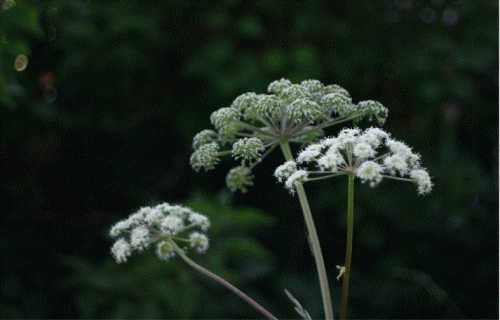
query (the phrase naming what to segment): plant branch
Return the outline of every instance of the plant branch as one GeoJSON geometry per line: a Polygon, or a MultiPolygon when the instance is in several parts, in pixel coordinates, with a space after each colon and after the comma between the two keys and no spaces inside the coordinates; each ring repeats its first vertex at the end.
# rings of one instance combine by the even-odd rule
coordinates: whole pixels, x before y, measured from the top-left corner
{"type": "Polygon", "coordinates": [[[343,283],[342,298],[340,316],[341,320],[346,320],[347,305],[349,286],[349,279],[351,263],[352,252],[353,232],[353,225],[354,217],[353,213],[354,195],[354,175],[351,171],[348,174],[348,201],[347,234],[346,253],[345,266],[345,270],[343,276],[343,283]]]}
{"type": "MultiPolygon", "coordinates": [[[[327,276],[322,253],[313,218],[304,188],[302,184],[296,184],[296,189],[303,213],[309,236],[310,244],[315,261],[317,269],[324,308],[325,315],[325,319],[334,319],[330,293],[327,276]]],[[[288,142],[282,142],[281,147],[286,160],[288,161],[293,160],[293,157],[288,142]]]]}
{"type": "Polygon", "coordinates": [[[182,249],[178,247],[174,241],[170,239],[169,242],[173,247],[174,249],[184,261],[197,270],[218,282],[230,290],[243,299],[261,313],[269,319],[274,320],[279,320],[256,302],[230,283],[204,268],[199,265],[189,258],[182,249]]]}

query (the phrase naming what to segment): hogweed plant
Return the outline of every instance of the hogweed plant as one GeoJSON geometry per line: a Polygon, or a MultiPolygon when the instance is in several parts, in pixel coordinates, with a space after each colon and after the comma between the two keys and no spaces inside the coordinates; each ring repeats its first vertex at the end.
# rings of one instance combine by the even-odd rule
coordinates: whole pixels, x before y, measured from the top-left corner
{"type": "MultiPolygon", "coordinates": [[[[348,236],[345,266],[339,266],[340,273],[337,278],[344,277],[341,316],[345,319],[352,244],[353,195],[353,180],[357,177],[373,186],[379,183],[384,177],[417,182],[421,195],[431,191],[432,184],[426,170],[420,167],[420,157],[404,144],[390,138],[389,134],[377,128],[371,128],[363,132],[358,129],[343,129],[337,138],[321,139],[325,128],[350,121],[355,124],[362,119],[376,120],[381,126],[387,118],[388,110],[378,102],[370,100],[354,104],[348,92],[338,85],[324,85],[316,80],[308,80],[293,85],[288,79],[273,81],[268,87],[268,94],[245,93],[236,98],[233,103],[212,113],[210,119],[215,130],[207,129],[196,134],[193,140],[193,152],[190,158],[190,164],[195,171],[214,169],[222,156],[230,156],[240,163],[226,175],[226,183],[231,191],[247,192],[253,181],[252,170],[269,154],[279,146],[286,162],[276,169],[275,175],[279,181],[285,181],[286,188],[298,196],[308,233],[309,241],[316,265],[322,298],[325,318],[334,319],[327,276],[322,253],[313,218],[304,188],[303,182],[344,175],[349,176],[348,207],[348,236]],[[307,147],[294,159],[291,151],[290,143],[297,143],[307,147]],[[319,170],[310,171],[298,165],[305,166],[315,164],[319,170]]],[[[205,233],[211,225],[207,218],[184,207],[164,204],[158,206],[142,208],[127,219],[119,222],[110,231],[111,236],[120,237],[113,246],[111,251],[118,263],[125,262],[133,251],[142,251],[155,242],[157,256],[164,261],[178,255],[189,265],[227,287],[249,303],[269,319],[277,319],[249,297],[223,279],[200,266],[186,256],[187,250],[191,248],[201,253],[208,249],[208,238],[205,233]]],[[[311,318],[291,293],[284,290],[295,306],[295,310],[305,319],[311,318]]]]}
{"type": "Polygon", "coordinates": [[[383,125],[389,111],[376,101],[363,101],[353,105],[349,92],[337,85],[325,86],[317,80],[306,80],[300,84],[293,84],[288,80],[283,79],[272,82],[268,87],[269,95],[251,92],[243,94],[236,98],[230,107],[224,107],[212,113],[210,119],[215,130],[207,129],[196,134],[193,140],[193,152],[190,158],[191,165],[195,171],[214,169],[222,156],[230,155],[235,159],[240,161],[240,165],[230,170],[226,178],[227,186],[233,191],[239,190],[247,193],[247,187],[253,185],[252,169],[279,145],[288,151],[283,151],[289,161],[292,157],[288,150],[289,143],[302,143],[307,144],[317,141],[323,134],[323,129],[330,126],[352,120],[356,122],[365,117],[370,120],[375,119],[383,125]]]}
{"type": "MultiPolygon", "coordinates": [[[[230,106],[222,108],[212,113],[210,119],[215,130],[207,129],[200,132],[193,139],[193,153],[190,158],[191,165],[195,171],[213,169],[222,156],[230,155],[241,164],[230,170],[226,177],[227,186],[233,191],[247,192],[249,186],[253,185],[252,169],[279,145],[286,161],[293,160],[290,143],[310,144],[319,140],[323,135],[323,129],[331,126],[349,121],[357,122],[364,118],[384,123],[389,111],[378,102],[370,100],[354,104],[348,91],[337,85],[323,85],[319,80],[306,80],[298,84],[292,84],[287,78],[272,82],[268,87],[268,94],[245,93],[236,98],[230,106]]],[[[333,319],[333,312],[327,277],[320,245],[310,208],[304,189],[299,185],[297,193],[304,217],[317,269],[326,319],[333,319]]]]}
{"type": "Polygon", "coordinates": [[[278,319],[252,299],[228,282],[191,260],[187,255],[188,249],[193,249],[199,253],[205,253],[209,246],[209,240],[206,234],[210,226],[210,220],[205,216],[195,212],[189,208],[178,205],[172,205],[164,203],[153,207],[144,207],[124,220],[118,222],[110,230],[110,237],[119,237],[111,248],[111,252],[118,263],[126,262],[134,250],[140,252],[156,243],[156,254],[159,259],[166,261],[178,255],[189,265],[195,269],[225,286],[246,301],[269,319],[278,319]],[[198,229],[203,232],[196,231],[198,229]]]}
{"type": "Polygon", "coordinates": [[[301,151],[295,160],[288,161],[277,168],[274,175],[280,182],[285,181],[285,187],[293,193],[297,189],[301,188],[303,183],[309,181],[314,181],[348,175],[348,197],[347,234],[345,266],[336,266],[340,271],[339,278],[343,276],[343,285],[340,315],[341,319],[346,318],[352,250],[354,211],[354,179],[359,178],[362,183],[368,182],[372,188],[377,185],[385,178],[413,182],[418,186],[418,193],[422,195],[429,193],[432,188],[432,183],[428,173],[421,165],[420,156],[412,152],[412,149],[402,142],[392,139],[389,134],[378,128],[372,128],[362,131],[358,128],[350,129],[344,129],[335,137],[328,137],[315,144],[311,144],[301,151]],[[308,169],[311,165],[314,168],[308,169]]]}

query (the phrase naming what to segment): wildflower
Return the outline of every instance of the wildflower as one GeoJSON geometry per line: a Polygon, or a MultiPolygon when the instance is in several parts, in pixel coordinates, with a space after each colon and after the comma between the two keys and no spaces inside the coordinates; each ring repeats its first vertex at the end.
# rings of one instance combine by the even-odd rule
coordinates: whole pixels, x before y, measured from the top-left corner
{"type": "Polygon", "coordinates": [[[162,260],[166,261],[175,256],[175,253],[174,248],[171,243],[164,240],[157,244],[156,252],[157,256],[160,260],[162,260]]]}
{"type": "Polygon", "coordinates": [[[363,182],[368,182],[372,188],[379,184],[383,178],[388,178],[412,182],[418,185],[418,193],[422,195],[431,192],[433,184],[426,169],[421,167],[420,155],[413,153],[412,149],[404,143],[391,138],[389,134],[378,128],[370,128],[364,131],[356,129],[342,129],[337,137],[329,137],[308,146],[298,154],[296,162],[290,161],[278,167],[275,172],[275,176],[281,183],[286,177],[285,187],[293,192],[294,185],[296,181],[304,182],[351,173],[363,182]],[[312,164],[318,167],[319,171],[309,170],[297,167],[297,163],[302,164],[312,164]]]}
{"type": "Polygon", "coordinates": [[[419,195],[420,194],[425,194],[430,193],[431,190],[433,185],[430,179],[430,177],[427,171],[421,169],[417,169],[410,172],[410,177],[415,181],[418,186],[419,195]]]}
{"type": "Polygon", "coordinates": [[[154,225],[156,226],[160,225],[164,217],[164,212],[165,212],[161,207],[158,207],[154,208],[148,208],[149,210],[144,214],[143,221],[147,223],[150,226],[154,225]]]}
{"type": "Polygon", "coordinates": [[[357,144],[356,145],[353,150],[353,154],[359,159],[365,159],[369,158],[374,157],[375,153],[375,151],[370,144],[362,142],[357,144]]]}
{"type": "Polygon", "coordinates": [[[302,183],[306,181],[307,181],[308,173],[306,170],[298,170],[289,176],[285,183],[286,188],[290,190],[289,191],[293,193],[294,192],[294,188],[296,183],[302,183]]]}
{"type": "Polygon", "coordinates": [[[158,242],[156,248],[156,253],[159,259],[167,260],[175,256],[175,249],[171,242],[176,241],[182,241],[189,242],[193,248],[200,253],[205,252],[208,248],[209,241],[207,236],[203,233],[207,231],[210,226],[210,222],[207,217],[188,208],[178,205],[171,205],[167,203],[163,203],[154,207],[144,207],[132,214],[126,219],[118,222],[111,228],[110,235],[116,237],[122,235],[114,244],[111,249],[112,254],[118,263],[126,262],[129,256],[136,250],[140,252],[147,248],[153,243],[158,242]],[[202,232],[193,231],[186,239],[186,231],[193,228],[200,228],[202,232]]]}
{"type": "Polygon", "coordinates": [[[297,162],[300,163],[306,162],[307,163],[312,161],[316,157],[321,154],[323,147],[321,144],[311,144],[302,151],[299,154],[297,158],[297,162]]]}
{"type": "Polygon", "coordinates": [[[123,238],[121,238],[116,241],[114,245],[112,246],[111,251],[114,256],[117,263],[119,263],[126,262],[128,257],[131,255],[132,251],[131,245],[123,238]]]}
{"type": "Polygon", "coordinates": [[[226,183],[230,190],[234,192],[239,189],[242,193],[246,193],[248,191],[247,186],[253,186],[253,176],[251,173],[251,169],[247,167],[243,166],[239,166],[231,169],[226,177],[226,183]]]}
{"type": "Polygon", "coordinates": [[[184,226],[183,219],[177,216],[171,215],[169,215],[164,218],[162,223],[161,224],[160,230],[166,234],[167,235],[175,235],[181,231],[183,230],[184,226]]]}
{"type": "Polygon", "coordinates": [[[288,161],[276,169],[274,175],[278,180],[280,182],[287,178],[298,169],[295,161],[288,161]]]}
{"type": "Polygon", "coordinates": [[[214,169],[215,165],[219,162],[218,154],[219,146],[216,142],[212,142],[200,146],[190,157],[190,163],[194,170],[198,172],[203,167],[206,171],[214,169]]]}
{"type": "Polygon", "coordinates": [[[344,164],[345,162],[342,156],[338,153],[334,153],[332,152],[320,157],[317,161],[317,165],[318,165],[321,171],[336,171],[338,170],[338,166],[344,164]]]}
{"type": "Polygon", "coordinates": [[[208,144],[217,140],[217,134],[216,132],[212,130],[207,129],[202,131],[195,135],[193,139],[193,149],[197,150],[198,149],[202,146],[206,144],[208,144]]]}
{"type": "Polygon", "coordinates": [[[138,249],[138,251],[141,251],[149,246],[150,237],[149,236],[149,229],[145,226],[138,226],[133,229],[130,236],[130,243],[132,247],[138,249]]]}
{"type": "Polygon", "coordinates": [[[245,160],[251,161],[252,160],[260,160],[262,153],[265,149],[261,140],[257,138],[244,138],[237,141],[233,144],[232,155],[235,159],[242,158],[242,166],[245,162],[245,160]]]}
{"type": "Polygon", "coordinates": [[[206,232],[210,226],[210,222],[208,218],[205,216],[198,213],[192,213],[188,218],[188,219],[192,224],[194,226],[199,226],[202,231],[206,232]]]}
{"type": "Polygon", "coordinates": [[[192,248],[196,248],[196,249],[199,253],[203,253],[207,250],[209,245],[208,243],[208,239],[205,235],[198,232],[192,232],[189,237],[190,243],[190,247],[192,248]]]}
{"type": "Polygon", "coordinates": [[[125,230],[130,227],[130,222],[127,220],[122,220],[124,221],[120,221],[111,228],[110,232],[110,236],[115,237],[125,230]]]}
{"type": "MultiPolygon", "coordinates": [[[[206,170],[213,170],[223,155],[230,155],[235,159],[241,161],[241,167],[233,168],[226,178],[227,185],[233,191],[239,190],[245,192],[252,183],[251,171],[259,163],[275,148],[280,145],[290,143],[308,143],[317,142],[323,134],[323,129],[330,126],[351,120],[355,122],[359,121],[363,118],[373,119],[382,124],[387,116],[388,110],[379,103],[374,101],[363,101],[354,105],[348,92],[344,89],[337,85],[325,85],[317,80],[307,80],[295,85],[285,78],[272,82],[268,87],[268,94],[245,93],[237,97],[230,106],[219,109],[211,114],[210,119],[215,130],[207,129],[196,134],[193,140],[193,152],[190,158],[190,164],[195,171],[206,170]]],[[[307,162],[306,156],[315,157],[305,152],[303,161],[307,162]]],[[[365,148],[365,153],[371,151],[365,148]]]]}
{"type": "Polygon", "coordinates": [[[382,179],[382,173],[381,175],[383,168],[379,164],[373,161],[366,161],[359,166],[355,172],[356,176],[362,180],[362,182],[369,181],[370,181],[370,186],[374,186],[378,184],[382,179]]]}
{"type": "Polygon", "coordinates": [[[394,154],[394,155],[389,156],[384,159],[384,164],[393,176],[394,174],[395,176],[396,172],[399,172],[401,176],[406,174],[408,170],[408,165],[403,156],[402,156],[398,154],[394,154]]]}

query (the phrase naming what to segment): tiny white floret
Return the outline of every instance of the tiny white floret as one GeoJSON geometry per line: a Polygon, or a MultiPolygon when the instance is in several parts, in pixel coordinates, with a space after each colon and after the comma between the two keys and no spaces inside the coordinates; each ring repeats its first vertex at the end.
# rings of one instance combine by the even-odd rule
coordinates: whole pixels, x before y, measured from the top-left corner
{"type": "Polygon", "coordinates": [[[190,242],[190,246],[191,248],[195,248],[199,253],[205,253],[209,246],[209,241],[207,236],[201,233],[197,232],[194,232],[190,234],[189,238],[190,242]]]}
{"type": "Polygon", "coordinates": [[[375,151],[370,144],[363,142],[359,142],[361,143],[356,144],[353,150],[353,154],[359,159],[365,159],[369,158],[374,157],[376,153],[375,151]]]}
{"type": "Polygon", "coordinates": [[[352,129],[344,129],[339,133],[338,138],[339,143],[344,146],[352,145],[356,144],[360,130],[356,128],[352,129]]]}
{"type": "Polygon", "coordinates": [[[414,170],[410,172],[410,177],[415,180],[418,186],[418,191],[420,195],[426,194],[431,192],[433,184],[432,183],[429,175],[427,171],[422,169],[417,169],[419,170],[414,170]]]}
{"type": "Polygon", "coordinates": [[[412,154],[411,148],[409,147],[404,143],[403,142],[390,139],[387,139],[386,144],[386,145],[394,154],[398,154],[404,158],[412,154]]]}
{"type": "Polygon", "coordinates": [[[201,214],[194,212],[188,217],[188,220],[194,225],[200,227],[202,231],[206,232],[210,226],[210,222],[208,218],[205,216],[201,214]]]}
{"type": "Polygon", "coordinates": [[[162,210],[157,207],[153,208],[152,207],[146,215],[145,214],[144,220],[149,226],[162,224],[161,223],[165,216],[162,210]]]}
{"type": "Polygon", "coordinates": [[[294,192],[294,188],[296,183],[301,183],[307,181],[308,176],[308,172],[305,170],[298,170],[289,176],[285,183],[285,187],[291,192],[293,193],[294,192]]]}
{"type": "Polygon", "coordinates": [[[130,239],[130,243],[132,247],[132,248],[136,249],[140,252],[142,251],[149,246],[150,242],[149,229],[145,226],[138,226],[131,231],[130,239]]]}
{"type": "Polygon", "coordinates": [[[383,169],[378,163],[371,161],[366,161],[358,167],[355,173],[355,175],[359,178],[364,182],[368,181],[370,182],[370,186],[373,187],[379,183],[382,179],[382,175],[381,174],[383,170],[383,169]]]}
{"type": "Polygon", "coordinates": [[[369,144],[374,148],[378,148],[380,145],[382,140],[385,139],[389,138],[389,134],[379,128],[375,127],[371,127],[366,130],[365,131],[361,137],[360,135],[360,140],[365,142],[369,144]]]}
{"type": "Polygon", "coordinates": [[[115,237],[119,235],[122,232],[130,227],[130,221],[128,220],[123,220],[118,222],[111,228],[110,232],[110,236],[112,237],[115,237]]]}
{"type": "Polygon", "coordinates": [[[278,167],[275,171],[274,175],[277,179],[280,183],[281,182],[285,179],[286,179],[297,170],[297,166],[295,161],[291,160],[286,162],[278,167]]]}
{"type": "Polygon", "coordinates": [[[161,229],[167,236],[175,235],[183,230],[184,226],[183,219],[179,217],[175,216],[166,216],[161,225],[161,229]]]}
{"type": "Polygon", "coordinates": [[[393,176],[394,175],[395,175],[397,170],[399,172],[401,176],[405,175],[408,171],[408,166],[404,158],[397,154],[396,154],[389,156],[384,159],[384,164],[393,176]]]}
{"type": "Polygon", "coordinates": [[[115,258],[118,264],[119,263],[126,262],[128,258],[131,254],[132,253],[132,249],[130,245],[124,238],[119,238],[114,244],[111,249],[111,252],[115,258]]]}
{"type": "Polygon", "coordinates": [[[316,157],[320,155],[323,148],[323,145],[319,144],[311,144],[299,153],[297,160],[298,163],[308,163],[314,161],[316,157]]]}
{"type": "Polygon", "coordinates": [[[329,153],[325,155],[318,159],[317,163],[321,171],[336,171],[338,170],[338,166],[344,164],[345,162],[344,158],[342,157],[340,153],[329,153]]]}

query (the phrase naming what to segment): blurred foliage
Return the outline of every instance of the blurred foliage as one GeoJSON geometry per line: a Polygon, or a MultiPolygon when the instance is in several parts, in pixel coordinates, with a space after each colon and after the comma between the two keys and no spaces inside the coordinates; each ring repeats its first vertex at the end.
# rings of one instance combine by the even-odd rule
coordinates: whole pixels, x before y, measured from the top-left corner
{"type": "Polygon", "coordinates": [[[30,47],[29,42],[41,37],[43,33],[40,22],[38,11],[34,7],[23,5],[18,5],[13,1],[3,1],[2,6],[2,22],[0,26],[0,33],[2,36],[2,46],[0,46],[0,101],[4,107],[13,107],[15,104],[13,99],[8,93],[8,84],[11,92],[22,89],[10,80],[15,77],[16,71],[23,71],[26,67],[26,61],[20,61],[30,54],[30,47]]]}
{"type": "MultiPolygon", "coordinates": [[[[355,192],[355,237],[349,314],[354,318],[497,318],[498,306],[498,0],[280,1],[178,1],[158,2],[40,1],[2,0],[0,11],[0,129],[3,203],[0,236],[2,260],[0,318],[160,318],[164,317],[245,318],[257,316],[237,297],[195,273],[179,261],[163,264],[144,254],[125,265],[116,265],[109,254],[108,227],[139,207],[164,201],[184,204],[212,217],[211,249],[206,256],[195,257],[202,265],[232,281],[279,317],[295,317],[292,304],[283,293],[285,287],[315,319],[322,314],[318,287],[298,202],[270,177],[282,160],[277,153],[255,172],[255,185],[247,194],[230,196],[223,190],[227,164],[212,172],[196,174],[187,166],[193,134],[209,126],[209,115],[246,91],[264,92],[271,81],[285,77],[296,83],[309,78],[346,87],[355,101],[377,99],[390,110],[385,129],[420,153],[435,182],[435,190],[428,197],[418,197],[413,186],[387,180],[375,189],[359,184],[355,192]],[[450,299],[439,299],[434,286],[422,285],[422,278],[442,289],[450,299]]],[[[337,265],[344,263],[346,183],[343,179],[307,185],[331,282],[335,310],[339,309],[341,284],[335,281],[337,265]]]]}

